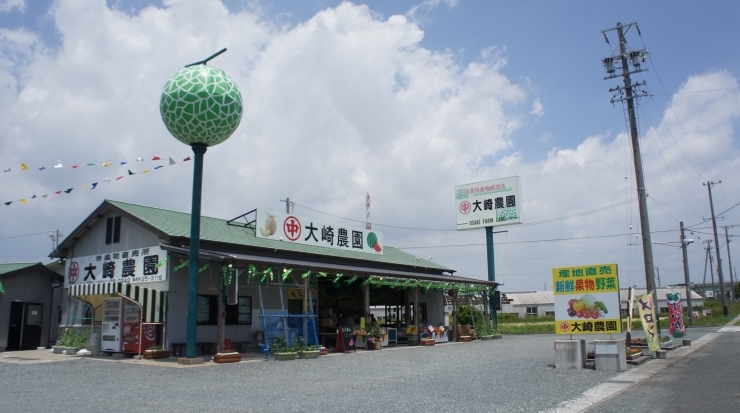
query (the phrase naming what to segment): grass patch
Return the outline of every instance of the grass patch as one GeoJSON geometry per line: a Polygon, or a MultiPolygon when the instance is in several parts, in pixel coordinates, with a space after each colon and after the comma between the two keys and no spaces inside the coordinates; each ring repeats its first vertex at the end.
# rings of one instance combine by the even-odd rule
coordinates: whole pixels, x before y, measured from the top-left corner
{"type": "Polygon", "coordinates": [[[523,323],[515,324],[511,323],[499,324],[499,331],[503,334],[515,335],[522,334],[555,334],[555,328],[554,321],[550,322],[532,323],[523,323]]]}
{"type": "Polygon", "coordinates": [[[555,316],[538,316],[536,317],[527,317],[523,318],[515,317],[499,317],[499,324],[506,324],[513,323],[517,324],[528,323],[555,322],[555,316]]]}

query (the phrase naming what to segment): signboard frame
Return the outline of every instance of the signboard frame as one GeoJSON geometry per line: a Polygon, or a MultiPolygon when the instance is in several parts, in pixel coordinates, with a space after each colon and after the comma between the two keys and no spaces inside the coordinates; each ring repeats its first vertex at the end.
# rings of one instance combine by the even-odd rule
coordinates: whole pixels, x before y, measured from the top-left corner
{"type": "Polygon", "coordinates": [[[609,334],[622,332],[622,322],[619,286],[618,267],[616,263],[583,265],[552,269],[555,313],[555,334],[609,334]]]}
{"type": "Polygon", "coordinates": [[[456,218],[456,230],[467,230],[488,227],[522,224],[522,216],[520,179],[518,175],[502,178],[460,185],[455,186],[456,218]]]}

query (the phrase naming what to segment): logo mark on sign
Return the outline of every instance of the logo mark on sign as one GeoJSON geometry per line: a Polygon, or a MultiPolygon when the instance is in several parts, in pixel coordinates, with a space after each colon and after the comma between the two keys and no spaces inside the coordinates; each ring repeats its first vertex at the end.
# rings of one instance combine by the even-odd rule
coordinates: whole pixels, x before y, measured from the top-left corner
{"type": "Polygon", "coordinates": [[[471,205],[470,202],[466,201],[464,201],[459,205],[459,209],[460,213],[464,214],[468,214],[469,213],[471,209],[471,205]]]}
{"type": "Polygon", "coordinates": [[[156,326],[149,324],[143,326],[143,334],[146,339],[150,341],[154,341],[156,338],[156,326]]]}
{"type": "Polygon", "coordinates": [[[284,232],[287,238],[291,241],[296,241],[300,236],[302,231],[300,221],[296,217],[292,216],[288,216],[285,220],[283,226],[284,232]]]}
{"type": "Polygon", "coordinates": [[[75,284],[79,276],[79,266],[77,262],[73,261],[70,266],[69,273],[69,283],[71,284],[75,284]]]}
{"type": "Polygon", "coordinates": [[[570,330],[570,326],[569,323],[565,322],[562,322],[559,327],[562,332],[567,332],[570,330]]]}

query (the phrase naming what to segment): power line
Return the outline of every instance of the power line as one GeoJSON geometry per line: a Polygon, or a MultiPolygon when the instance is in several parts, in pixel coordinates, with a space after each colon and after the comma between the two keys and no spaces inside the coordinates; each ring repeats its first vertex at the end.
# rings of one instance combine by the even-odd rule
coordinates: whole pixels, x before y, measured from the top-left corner
{"type": "MultiPolygon", "coordinates": [[[[521,224],[521,226],[531,226],[560,221],[591,214],[628,204],[635,201],[638,198],[632,198],[632,199],[596,209],[562,217],[533,222],[531,223],[521,224]]],[[[398,226],[392,225],[373,223],[373,226],[399,229],[423,231],[456,232],[458,229],[431,228],[411,227],[398,226]]],[[[336,218],[359,223],[365,223],[365,221],[343,217],[321,211],[294,202],[292,204],[314,212],[336,218]]]]}
{"type": "MultiPolygon", "coordinates": [[[[670,96],[682,94],[706,93],[708,92],[723,91],[740,89],[740,87],[731,87],[727,88],[724,88],[704,90],[693,91],[681,92],[677,92],[670,94],[665,93],[661,94],[650,94],[650,96],[670,96]]],[[[653,69],[656,70],[656,77],[657,75],[657,71],[651,61],[651,65],[653,65],[653,69]]],[[[661,83],[662,88],[662,84],[659,79],[659,83],[661,83]]]]}
{"type": "Polygon", "coordinates": [[[14,236],[10,237],[0,238],[0,242],[2,240],[14,239],[19,238],[32,236],[44,234],[48,234],[54,231],[44,231],[46,232],[41,232],[37,233],[29,234],[14,236]]]}

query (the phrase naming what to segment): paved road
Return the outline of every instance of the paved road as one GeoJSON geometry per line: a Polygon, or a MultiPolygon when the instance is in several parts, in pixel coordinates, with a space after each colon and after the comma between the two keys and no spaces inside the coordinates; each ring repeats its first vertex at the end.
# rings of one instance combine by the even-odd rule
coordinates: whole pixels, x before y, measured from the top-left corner
{"type": "Polygon", "coordinates": [[[740,382],[737,377],[740,370],[740,328],[733,332],[719,333],[719,336],[700,349],[620,394],[587,410],[591,413],[623,413],[628,411],[657,413],[702,412],[740,412],[740,382]]]}

